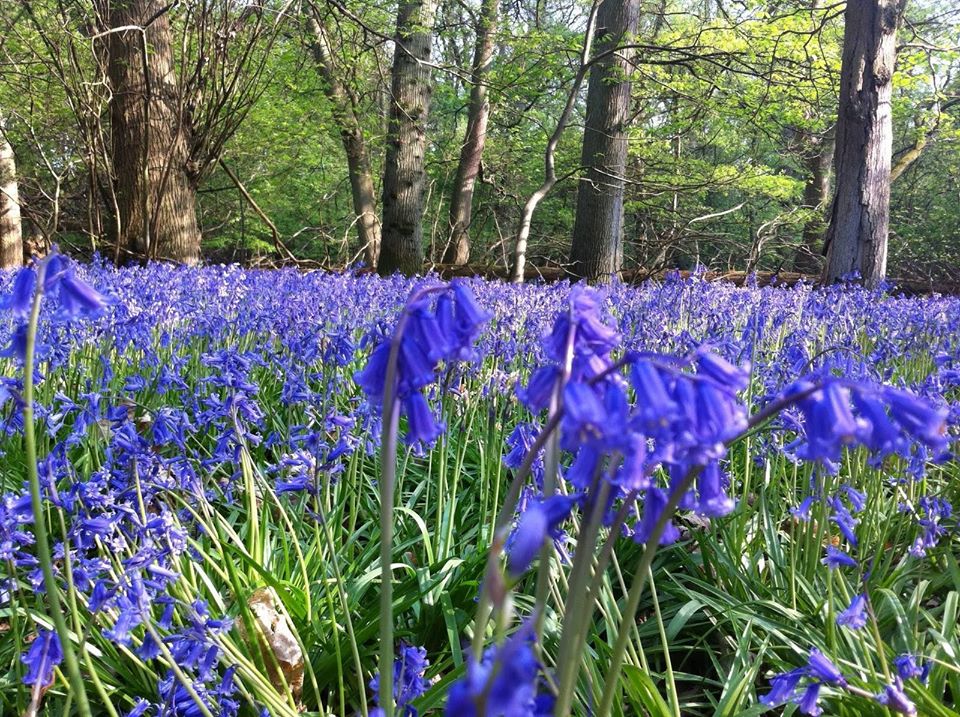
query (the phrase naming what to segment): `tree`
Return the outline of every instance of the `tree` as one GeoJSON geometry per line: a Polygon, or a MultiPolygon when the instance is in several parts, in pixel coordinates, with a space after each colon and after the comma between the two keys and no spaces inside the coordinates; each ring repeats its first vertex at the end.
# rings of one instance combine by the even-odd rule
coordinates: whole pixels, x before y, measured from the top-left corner
{"type": "Polygon", "coordinates": [[[620,271],[623,255],[624,179],[627,155],[627,129],[630,118],[630,63],[616,51],[624,40],[636,34],[640,12],[640,0],[603,0],[598,11],[594,42],[597,54],[590,75],[587,98],[587,110],[582,147],[581,164],[587,170],[579,184],[570,258],[572,275],[590,280],[609,279],[620,271]]]}
{"type": "Polygon", "coordinates": [[[825,282],[834,282],[856,271],[867,286],[875,286],[886,274],[889,222],[890,178],[892,147],[892,81],[896,57],[896,31],[906,0],[863,0],[846,4],[835,163],[836,185],[825,245],[827,260],[824,276],[825,282]]]}
{"type": "Polygon", "coordinates": [[[378,265],[381,241],[381,231],[377,212],[376,199],[370,161],[360,117],[359,99],[349,86],[342,81],[327,32],[316,6],[311,2],[312,16],[307,21],[312,38],[311,49],[318,69],[324,82],[324,91],[331,105],[333,118],[338,128],[345,153],[359,240],[368,265],[374,268],[378,265]]]}
{"type": "Polygon", "coordinates": [[[437,8],[436,0],[401,0],[398,10],[393,63],[382,202],[383,210],[381,253],[377,269],[382,276],[399,271],[411,275],[421,271],[424,256],[422,223],[424,206],[426,131],[432,92],[432,77],[430,60],[434,21],[437,8]]]}
{"type": "Polygon", "coordinates": [[[591,6],[584,32],[578,67],[567,92],[565,103],[552,133],[548,139],[543,156],[543,181],[528,198],[522,208],[515,239],[512,265],[510,269],[511,282],[522,283],[525,277],[525,268],[527,249],[534,213],[540,203],[554,187],[558,180],[556,169],[556,154],[558,146],[572,114],[584,80],[588,72],[595,29],[599,14],[599,4],[602,0],[594,0],[591,6]]]}
{"type": "Polygon", "coordinates": [[[111,105],[111,134],[120,216],[120,240],[132,257],[152,258],[193,264],[199,262],[201,237],[196,215],[196,188],[189,167],[191,136],[190,120],[181,99],[174,70],[173,40],[167,8],[162,0],[125,0],[112,2],[109,9],[109,76],[113,94],[111,105]]]}
{"type": "Polygon", "coordinates": [[[451,197],[449,216],[450,235],[443,259],[445,263],[463,265],[469,261],[470,251],[469,230],[472,218],[472,207],[475,184],[479,174],[486,140],[490,107],[488,97],[488,77],[494,49],[495,30],[499,0],[482,0],[477,22],[476,41],[471,71],[471,88],[466,129],[451,197]]]}
{"type": "Polygon", "coordinates": [[[821,263],[816,248],[820,243],[824,227],[825,211],[830,201],[831,169],[833,163],[835,144],[832,131],[820,137],[805,132],[805,147],[804,166],[807,174],[804,187],[803,204],[811,213],[802,228],[802,240],[794,259],[794,269],[800,273],[815,274],[821,271],[821,263]]]}
{"type": "Polygon", "coordinates": [[[23,248],[18,184],[14,152],[4,133],[4,122],[0,118],[0,268],[13,268],[23,264],[23,248]]]}

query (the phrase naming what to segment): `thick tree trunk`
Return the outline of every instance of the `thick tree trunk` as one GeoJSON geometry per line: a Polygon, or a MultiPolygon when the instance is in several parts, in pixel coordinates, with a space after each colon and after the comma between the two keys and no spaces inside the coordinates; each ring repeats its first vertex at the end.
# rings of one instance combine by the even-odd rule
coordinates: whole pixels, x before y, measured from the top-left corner
{"type": "Polygon", "coordinates": [[[847,3],[846,9],[835,161],[836,187],[825,246],[827,261],[823,280],[830,284],[856,271],[867,286],[875,286],[886,273],[889,215],[890,174],[892,147],[892,120],[891,109],[892,79],[896,57],[896,30],[905,0],[860,0],[847,3]]]}
{"type": "Polygon", "coordinates": [[[136,29],[111,33],[109,37],[109,76],[113,93],[111,112],[112,150],[117,186],[121,242],[127,251],[127,259],[159,259],[193,264],[200,260],[200,236],[196,214],[196,188],[189,168],[190,126],[180,101],[173,64],[172,34],[164,0],[113,0],[110,5],[110,27],[146,26],[146,47],[144,52],[144,34],[136,29]]]}
{"type": "Polygon", "coordinates": [[[372,171],[364,135],[360,121],[358,99],[341,80],[333,59],[333,53],[328,34],[319,18],[310,18],[309,27],[313,40],[311,48],[319,71],[324,81],[324,91],[331,105],[334,120],[337,124],[346,156],[354,211],[356,215],[356,225],[361,246],[368,266],[375,268],[378,262],[381,240],[381,236],[372,171]]]}
{"type": "Polygon", "coordinates": [[[481,4],[471,76],[472,83],[465,136],[461,151],[451,199],[449,218],[450,232],[449,241],[443,259],[444,263],[462,265],[469,261],[470,249],[469,230],[472,219],[472,208],[474,189],[481,165],[490,111],[487,80],[494,49],[494,38],[499,0],[483,0],[481,4]]]}
{"type": "Polygon", "coordinates": [[[4,123],[0,119],[0,268],[12,268],[22,266],[24,257],[18,185],[14,152],[2,131],[4,123]]]}
{"type": "Polygon", "coordinates": [[[627,127],[630,115],[630,64],[614,49],[636,34],[640,12],[640,0],[603,0],[598,12],[595,42],[598,59],[590,72],[581,164],[587,171],[580,181],[570,257],[572,275],[590,280],[608,280],[619,273],[622,265],[624,181],[627,155],[627,127]]]}
{"type": "Polygon", "coordinates": [[[401,0],[398,13],[391,84],[391,99],[383,184],[383,214],[381,254],[377,269],[382,276],[399,271],[408,275],[421,272],[423,263],[423,231],[422,227],[425,174],[426,127],[432,94],[432,73],[429,65],[435,16],[437,7],[436,0],[401,0]]]}
{"type": "Polygon", "coordinates": [[[831,169],[833,164],[835,143],[832,132],[822,137],[808,136],[805,148],[808,154],[805,158],[806,180],[804,191],[804,206],[813,210],[811,216],[804,224],[801,245],[798,249],[794,261],[794,271],[807,274],[819,274],[822,269],[818,247],[821,242],[825,226],[825,211],[830,199],[831,169]]]}

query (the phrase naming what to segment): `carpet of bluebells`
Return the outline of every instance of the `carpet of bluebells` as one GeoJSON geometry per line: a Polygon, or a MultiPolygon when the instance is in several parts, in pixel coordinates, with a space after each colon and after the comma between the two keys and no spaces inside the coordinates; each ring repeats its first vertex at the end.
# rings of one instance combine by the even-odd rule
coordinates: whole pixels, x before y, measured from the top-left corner
{"type": "Polygon", "coordinates": [[[631,286],[511,285],[495,282],[215,267],[78,265],[58,256],[0,279],[0,576],[0,714],[178,716],[411,715],[960,715],[960,534],[952,507],[960,498],[960,466],[954,457],[960,421],[960,298],[904,297],[889,289],[731,286],[694,277],[631,286]],[[33,380],[26,381],[24,361],[35,348],[33,380]]]}

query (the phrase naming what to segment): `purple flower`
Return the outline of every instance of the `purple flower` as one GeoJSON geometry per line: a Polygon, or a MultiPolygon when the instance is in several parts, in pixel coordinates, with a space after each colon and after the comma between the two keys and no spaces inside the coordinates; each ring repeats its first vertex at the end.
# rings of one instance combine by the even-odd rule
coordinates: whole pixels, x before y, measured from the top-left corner
{"type": "Polygon", "coordinates": [[[533,639],[532,624],[526,623],[501,645],[489,648],[478,664],[472,658],[468,661],[466,675],[452,685],[448,693],[445,714],[449,717],[525,717],[535,713],[537,702],[537,679],[540,667],[533,650],[533,639]],[[485,712],[477,713],[477,702],[481,695],[485,696],[485,712]]]}
{"type": "Polygon", "coordinates": [[[809,684],[797,700],[798,710],[801,714],[817,717],[823,713],[823,709],[819,707],[818,703],[821,686],[820,682],[814,682],[809,684]]]}
{"type": "Polygon", "coordinates": [[[59,294],[61,305],[60,313],[65,319],[73,319],[93,316],[99,313],[109,304],[109,300],[84,281],[78,279],[72,271],[67,271],[59,281],[59,294]]]}
{"type": "Polygon", "coordinates": [[[26,320],[30,313],[35,291],[37,276],[36,271],[31,265],[20,269],[15,277],[11,293],[3,302],[3,308],[8,309],[12,317],[19,320],[26,320]]]}
{"type": "Polygon", "coordinates": [[[905,680],[915,678],[925,683],[930,667],[929,661],[921,667],[914,656],[910,654],[901,654],[893,660],[894,664],[901,679],[905,680]]]}
{"type": "Polygon", "coordinates": [[[759,700],[762,704],[769,706],[777,706],[793,699],[797,693],[800,681],[806,675],[806,671],[802,668],[798,668],[775,676],[771,679],[771,691],[765,695],[761,696],[759,700]]]}
{"type": "Polygon", "coordinates": [[[533,503],[523,512],[513,533],[511,541],[507,548],[507,570],[514,579],[524,573],[539,553],[547,534],[549,525],[546,510],[538,503],[533,503]]]}
{"type": "Polygon", "coordinates": [[[858,562],[844,552],[829,544],[826,549],[826,556],[821,562],[829,568],[834,569],[841,567],[856,567],[858,562]]]}
{"type": "MultiPolygon", "coordinates": [[[[633,539],[639,543],[646,543],[651,536],[667,504],[668,496],[663,490],[657,487],[651,487],[645,492],[645,496],[642,519],[635,529],[633,539]]],[[[659,541],[659,545],[668,545],[678,541],[680,533],[671,520],[667,522],[659,541]]]]}
{"type": "Polygon", "coordinates": [[[845,679],[839,669],[825,655],[815,648],[812,648],[809,654],[807,666],[809,675],[814,678],[826,684],[844,686],[847,684],[845,679]]]}
{"type": "Polygon", "coordinates": [[[21,662],[27,666],[27,672],[23,679],[24,684],[46,687],[52,684],[54,679],[54,669],[59,665],[63,658],[62,648],[58,636],[53,631],[41,629],[27,651],[21,657],[21,662]]]}
{"type": "Polygon", "coordinates": [[[853,599],[848,607],[836,616],[836,623],[841,626],[847,627],[853,630],[857,630],[862,628],[866,625],[867,619],[867,602],[865,594],[858,594],[853,599]]]}
{"type": "Polygon", "coordinates": [[[928,402],[906,391],[892,388],[885,388],[882,395],[890,407],[890,413],[894,420],[912,437],[934,449],[941,450],[947,445],[946,425],[947,411],[932,407],[928,402]]]}
{"type": "Polygon", "coordinates": [[[544,500],[532,501],[523,512],[511,536],[506,549],[507,555],[507,569],[511,576],[515,578],[524,573],[539,553],[545,539],[549,536],[556,540],[562,536],[557,527],[569,517],[571,511],[577,500],[576,496],[555,495],[544,500]]]}
{"type": "Polygon", "coordinates": [[[405,438],[408,443],[421,443],[428,446],[433,444],[443,432],[443,427],[435,418],[432,409],[420,391],[412,391],[403,401],[404,412],[408,420],[408,430],[405,438]]]}
{"type": "MultiPolygon", "coordinates": [[[[399,648],[399,655],[394,662],[393,671],[393,686],[396,709],[396,714],[406,717],[417,717],[417,711],[410,704],[427,691],[430,686],[430,681],[425,678],[425,673],[430,663],[427,659],[426,648],[413,646],[402,642],[399,648]]],[[[373,692],[375,704],[380,708],[379,695],[380,682],[379,674],[375,674],[368,685],[373,692]]],[[[370,713],[375,715],[380,713],[378,708],[370,713]]]]}
{"type": "Polygon", "coordinates": [[[886,686],[883,692],[875,696],[878,702],[894,712],[910,716],[917,715],[917,708],[903,690],[903,687],[898,678],[895,684],[886,686]]]}

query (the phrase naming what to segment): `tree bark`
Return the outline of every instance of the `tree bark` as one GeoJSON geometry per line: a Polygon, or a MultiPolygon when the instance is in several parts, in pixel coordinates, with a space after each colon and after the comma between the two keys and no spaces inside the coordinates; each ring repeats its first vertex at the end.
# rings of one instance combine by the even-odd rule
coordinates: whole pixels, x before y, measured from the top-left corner
{"type": "Polygon", "coordinates": [[[825,284],[834,282],[857,271],[867,286],[875,286],[885,276],[887,259],[892,131],[891,99],[893,75],[896,57],[896,32],[905,0],[859,0],[846,5],[835,163],[836,187],[825,245],[827,260],[824,276],[825,284]]]}
{"type": "Polygon", "coordinates": [[[437,5],[435,0],[401,0],[398,11],[391,85],[391,98],[383,186],[383,215],[381,253],[377,270],[383,276],[399,271],[409,276],[422,270],[424,252],[422,223],[424,206],[426,130],[432,92],[432,73],[429,65],[437,5]]]}
{"type": "Polygon", "coordinates": [[[331,105],[333,117],[338,127],[346,156],[358,237],[368,266],[376,268],[380,254],[381,234],[372,171],[360,118],[359,100],[341,80],[334,62],[334,57],[328,34],[320,19],[313,16],[308,22],[313,40],[311,50],[324,83],[324,91],[331,105]]]}
{"type": "Polygon", "coordinates": [[[631,83],[629,62],[614,50],[628,38],[636,34],[640,15],[640,0],[604,0],[599,8],[594,43],[599,57],[590,72],[581,164],[587,171],[579,183],[576,214],[571,247],[571,272],[574,276],[590,280],[608,280],[618,274],[622,266],[624,181],[628,146],[627,127],[630,116],[631,83]]]}
{"type": "Polygon", "coordinates": [[[15,158],[13,150],[3,133],[3,121],[0,119],[0,267],[5,269],[18,267],[23,264],[23,246],[20,208],[15,158]]]}
{"type": "Polygon", "coordinates": [[[823,236],[825,220],[825,211],[830,199],[831,171],[834,159],[835,140],[832,131],[821,137],[816,137],[808,134],[805,144],[807,155],[804,160],[806,172],[806,181],[804,189],[804,206],[810,208],[813,213],[804,225],[801,244],[796,253],[794,260],[794,271],[807,274],[819,274],[822,269],[821,262],[817,248],[823,236]]]}
{"type": "Polygon", "coordinates": [[[201,237],[196,216],[196,178],[190,170],[190,125],[179,95],[173,63],[172,35],[166,5],[162,0],[114,0],[110,4],[109,27],[146,26],[143,32],[133,29],[114,32],[109,35],[109,77],[112,89],[111,114],[112,151],[118,197],[120,238],[129,259],[158,259],[193,264],[199,262],[201,237]]]}
{"type": "Polygon", "coordinates": [[[472,221],[472,206],[474,190],[479,173],[486,139],[487,127],[490,111],[487,80],[494,49],[494,38],[499,0],[482,0],[478,21],[476,41],[471,72],[472,83],[465,136],[461,151],[451,199],[449,217],[450,234],[443,260],[446,264],[464,265],[469,261],[470,251],[469,229],[472,221]]]}

